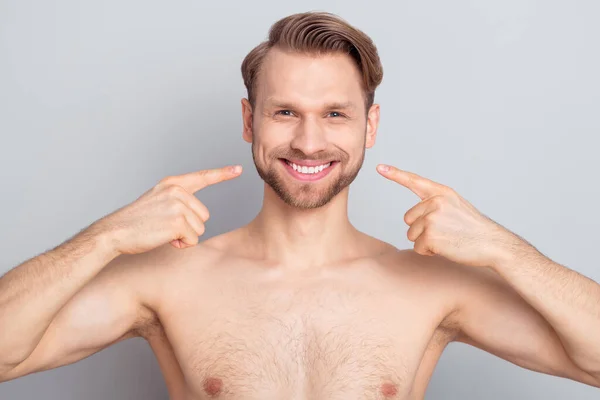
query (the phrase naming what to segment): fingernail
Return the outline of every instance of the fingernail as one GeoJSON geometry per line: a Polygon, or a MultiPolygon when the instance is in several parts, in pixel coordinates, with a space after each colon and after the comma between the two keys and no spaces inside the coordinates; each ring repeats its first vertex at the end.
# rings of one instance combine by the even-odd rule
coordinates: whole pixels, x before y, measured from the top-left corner
{"type": "Polygon", "coordinates": [[[390,171],[389,170],[389,166],[385,165],[379,165],[378,167],[379,171],[384,172],[390,171]]]}
{"type": "Polygon", "coordinates": [[[234,173],[239,173],[241,171],[242,167],[240,165],[237,165],[230,167],[231,172],[234,173]]]}

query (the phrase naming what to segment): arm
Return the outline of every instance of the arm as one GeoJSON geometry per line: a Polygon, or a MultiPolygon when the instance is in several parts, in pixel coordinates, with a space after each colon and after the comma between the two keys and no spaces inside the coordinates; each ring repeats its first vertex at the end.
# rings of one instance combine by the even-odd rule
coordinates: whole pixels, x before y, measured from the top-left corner
{"type": "Polygon", "coordinates": [[[208,210],[193,194],[201,188],[240,176],[241,168],[224,167],[165,178],[134,201],[96,222],[86,230],[60,246],[13,269],[0,279],[0,381],[74,362],[94,353],[112,343],[137,334],[154,315],[143,300],[142,293],[161,293],[155,288],[161,284],[154,274],[147,274],[143,266],[155,267],[146,261],[158,255],[152,250],[163,248],[168,243],[179,249],[195,246],[205,229],[204,223],[209,217],[208,210]]]}
{"type": "Polygon", "coordinates": [[[513,264],[515,268],[514,276],[521,276],[521,290],[517,291],[501,276],[492,269],[466,266],[440,258],[440,262],[453,271],[451,275],[454,285],[457,302],[455,311],[450,318],[450,323],[458,327],[458,334],[454,340],[472,345],[522,367],[538,372],[566,378],[600,388],[600,376],[591,363],[586,364],[574,354],[596,354],[599,348],[598,329],[593,330],[593,318],[573,301],[577,295],[577,281],[570,280],[572,287],[564,286],[566,281],[562,275],[550,275],[546,272],[541,276],[535,277],[529,274],[536,270],[525,257],[522,262],[513,264]],[[567,337],[575,338],[579,344],[579,353],[573,352],[567,337]],[[565,335],[558,332],[570,331],[565,335]]]}
{"type": "Polygon", "coordinates": [[[490,266],[499,275],[531,306],[549,323],[560,339],[565,350],[574,363],[600,380],[600,285],[594,281],[549,259],[528,243],[521,241],[516,247],[503,249],[499,254],[499,258],[490,266]]]}
{"type": "Polygon", "coordinates": [[[134,271],[128,258],[117,256],[110,246],[110,237],[93,234],[88,230],[50,251],[32,259],[13,269],[0,279],[0,357],[2,363],[0,371],[0,382],[16,378],[23,375],[69,364],[86,357],[117,341],[134,336],[136,327],[150,314],[142,306],[127,279],[134,271]]]}
{"type": "Polygon", "coordinates": [[[110,236],[97,233],[91,227],[53,249],[29,260],[7,272],[0,280],[0,353],[0,372],[19,363],[29,356],[60,309],[88,282],[108,263],[118,255],[110,245],[110,236]]]}
{"type": "Polygon", "coordinates": [[[384,176],[406,187],[423,200],[406,212],[404,220],[410,227],[406,235],[414,244],[415,253],[430,256],[440,256],[450,261],[443,264],[475,268],[470,275],[462,272],[465,281],[454,281],[465,293],[456,293],[458,303],[452,317],[461,329],[463,339],[495,354],[503,354],[513,362],[571,378],[600,387],[600,286],[595,282],[548,259],[523,239],[481,213],[453,189],[410,172],[381,164],[378,169],[384,176]],[[547,350],[547,354],[534,354],[533,349],[541,352],[547,350]]]}

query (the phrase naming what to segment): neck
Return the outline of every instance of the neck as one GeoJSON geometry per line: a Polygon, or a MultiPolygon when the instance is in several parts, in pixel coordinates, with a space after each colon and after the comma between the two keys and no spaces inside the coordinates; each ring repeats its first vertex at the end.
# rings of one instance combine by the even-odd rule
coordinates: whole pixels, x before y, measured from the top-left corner
{"type": "Polygon", "coordinates": [[[263,205],[257,216],[246,227],[251,247],[259,258],[280,264],[305,267],[322,265],[335,262],[352,256],[352,252],[358,243],[360,234],[349,221],[347,210],[349,187],[345,188],[328,203],[322,207],[311,209],[300,209],[289,205],[280,199],[270,186],[265,184],[263,205]]]}

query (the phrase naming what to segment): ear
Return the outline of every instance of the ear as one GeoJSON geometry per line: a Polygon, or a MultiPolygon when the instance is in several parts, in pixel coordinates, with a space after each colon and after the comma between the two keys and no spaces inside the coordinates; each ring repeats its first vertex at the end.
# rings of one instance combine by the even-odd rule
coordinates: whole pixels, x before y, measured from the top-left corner
{"type": "Polygon", "coordinates": [[[366,137],[365,148],[371,148],[375,143],[380,116],[380,108],[379,104],[373,104],[370,108],[367,115],[367,124],[366,137]]]}
{"type": "Polygon", "coordinates": [[[252,117],[253,111],[250,102],[246,98],[242,98],[241,102],[242,108],[243,132],[243,138],[246,142],[251,143],[253,139],[252,134],[252,117]]]}

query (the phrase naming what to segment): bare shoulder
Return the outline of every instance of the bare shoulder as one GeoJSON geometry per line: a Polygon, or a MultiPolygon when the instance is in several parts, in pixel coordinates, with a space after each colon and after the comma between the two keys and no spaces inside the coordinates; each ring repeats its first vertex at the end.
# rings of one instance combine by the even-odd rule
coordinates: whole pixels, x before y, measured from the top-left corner
{"type": "Polygon", "coordinates": [[[488,268],[477,268],[457,263],[438,255],[430,256],[420,255],[412,249],[401,249],[393,248],[379,256],[379,262],[384,268],[387,277],[393,282],[397,282],[399,286],[407,283],[412,287],[421,288],[427,299],[423,301],[439,304],[440,318],[439,331],[451,338],[455,338],[459,331],[459,325],[458,314],[460,305],[473,301],[477,301],[482,290],[493,289],[505,284],[500,276],[488,268]]]}
{"type": "Polygon", "coordinates": [[[124,254],[117,257],[107,265],[108,274],[114,274],[123,277],[128,277],[129,281],[136,283],[136,289],[142,291],[143,297],[147,299],[169,290],[174,285],[182,284],[193,274],[197,275],[218,264],[223,257],[227,255],[230,247],[235,245],[235,239],[236,231],[232,231],[199,242],[196,246],[180,249],[175,247],[168,243],[146,252],[132,255],[124,254]]]}
{"type": "Polygon", "coordinates": [[[134,294],[143,307],[140,313],[139,327],[155,324],[156,315],[155,311],[159,308],[164,296],[177,285],[185,281],[185,275],[194,270],[200,270],[211,264],[210,259],[215,257],[213,249],[200,243],[195,246],[183,249],[178,249],[168,243],[149,251],[138,254],[121,254],[111,261],[98,275],[93,281],[96,286],[109,285],[118,286],[134,294]]]}
{"type": "Polygon", "coordinates": [[[487,297],[486,293],[505,293],[516,297],[514,291],[504,279],[490,268],[482,267],[474,267],[455,262],[441,256],[424,256],[417,253],[411,249],[400,252],[397,262],[406,262],[427,282],[429,288],[442,298],[446,306],[443,311],[445,315],[440,325],[440,329],[450,333],[454,338],[460,332],[460,317],[459,313],[464,305],[481,303],[487,297]]]}

